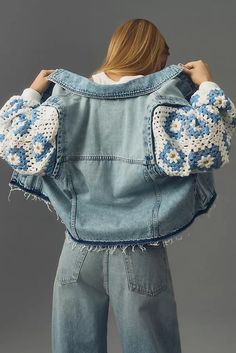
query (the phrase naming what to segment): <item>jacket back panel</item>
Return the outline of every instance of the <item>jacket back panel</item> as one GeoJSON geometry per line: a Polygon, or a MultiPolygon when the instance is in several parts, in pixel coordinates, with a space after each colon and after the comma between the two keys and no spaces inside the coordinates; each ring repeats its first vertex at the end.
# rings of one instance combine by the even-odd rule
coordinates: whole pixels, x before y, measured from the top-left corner
{"type": "Polygon", "coordinates": [[[191,174],[185,177],[161,175],[153,160],[153,139],[151,127],[151,112],[161,98],[164,102],[171,95],[171,101],[191,95],[194,89],[190,81],[185,76],[181,78],[177,72],[174,78],[170,75],[157,89],[149,90],[141,94],[132,94],[132,89],[128,97],[114,96],[107,99],[102,96],[94,97],[79,93],[64,86],[60,82],[56,82],[51,97],[44,103],[55,105],[61,109],[61,122],[58,140],[58,148],[60,161],[57,177],[45,176],[23,176],[14,171],[11,180],[16,180],[20,184],[26,186],[28,181],[28,192],[36,190],[37,194],[51,203],[65,225],[73,239],[86,243],[119,244],[157,241],[166,238],[187,226],[198,213],[205,212],[216,196],[212,172],[200,174],[191,174]]]}

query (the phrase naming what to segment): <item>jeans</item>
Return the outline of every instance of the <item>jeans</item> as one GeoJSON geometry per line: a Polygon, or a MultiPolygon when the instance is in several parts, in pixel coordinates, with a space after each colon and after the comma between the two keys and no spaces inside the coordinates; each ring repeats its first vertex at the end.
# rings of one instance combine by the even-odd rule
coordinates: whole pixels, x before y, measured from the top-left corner
{"type": "Polygon", "coordinates": [[[136,248],[134,252],[129,247],[125,253],[118,248],[112,254],[108,251],[89,252],[87,248],[72,247],[70,242],[65,239],[59,259],[53,287],[52,320],[52,353],[107,353],[107,325],[109,302],[112,307],[121,341],[123,353],[181,353],[180,337],[177,316],[177,311],[166,247],[162,244],[155,246],[146,245],[146,251],[136,248]]]}

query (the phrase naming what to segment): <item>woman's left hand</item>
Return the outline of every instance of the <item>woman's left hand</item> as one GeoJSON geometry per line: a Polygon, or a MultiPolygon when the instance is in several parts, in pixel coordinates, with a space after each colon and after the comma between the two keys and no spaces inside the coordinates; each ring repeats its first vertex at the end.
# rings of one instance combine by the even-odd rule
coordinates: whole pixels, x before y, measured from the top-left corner
{"type": "Polygon", "coordinates": [[[41,95],[46,91],[50,84],[50,81],[45,78],[55,70],[52,70],[42,69],[35,79],[32,83],[30,87],[39,92],[41,95]]]}

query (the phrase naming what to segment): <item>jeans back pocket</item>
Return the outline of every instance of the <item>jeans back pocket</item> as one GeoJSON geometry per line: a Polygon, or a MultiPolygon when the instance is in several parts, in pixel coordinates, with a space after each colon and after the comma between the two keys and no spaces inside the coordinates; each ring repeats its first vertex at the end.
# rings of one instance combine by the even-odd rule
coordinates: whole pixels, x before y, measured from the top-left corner
{"type": "Polygon", "coordinates": [[[128,286],[129,290],[135,292],[152,296],[157,295],[161,292],[167,288],[168,265],[167,254],[166,249],[162,243],[158,246],[147,246],[145,251],[138,250],[132,251],[131,249],[124,255],[124,259],[127,276],[128,286]]]}
{"type": "Polygon", "coordinates": [[[88,252],[89,251],[85,248],[81,250],[76,247],[74,249],[71,245],[71,243],[65,240],[63,246],[59,259],[57,269],[55,280],[60,283],[63,284],[75,283],[79,281],[79,277],[82,266],[88,252]]]}

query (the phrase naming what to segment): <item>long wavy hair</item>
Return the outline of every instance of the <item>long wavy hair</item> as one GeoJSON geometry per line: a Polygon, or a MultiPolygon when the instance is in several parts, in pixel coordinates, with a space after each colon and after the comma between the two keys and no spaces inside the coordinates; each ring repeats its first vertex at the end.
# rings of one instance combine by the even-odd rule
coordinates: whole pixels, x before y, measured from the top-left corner
{"type": "Polygon", "coordinates": [[[109,72],[120,75],[140,75],[138,74],[146,75],[160,70],[165,67],[168,55],[170,55],[169,48],[165,39],[158,28],[151,22],[145,19],[129,19],[115,30],[111,37],[106,56],[101,66],[96,69],[92,74],[95,74],[102,71],[109,74],[109,72]]]}

